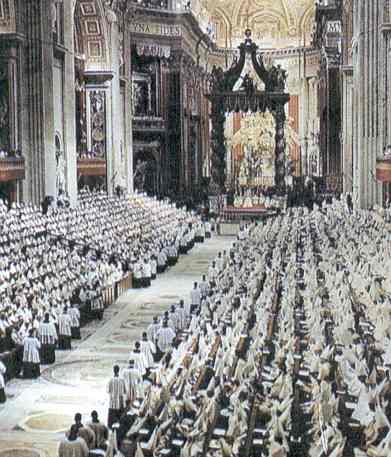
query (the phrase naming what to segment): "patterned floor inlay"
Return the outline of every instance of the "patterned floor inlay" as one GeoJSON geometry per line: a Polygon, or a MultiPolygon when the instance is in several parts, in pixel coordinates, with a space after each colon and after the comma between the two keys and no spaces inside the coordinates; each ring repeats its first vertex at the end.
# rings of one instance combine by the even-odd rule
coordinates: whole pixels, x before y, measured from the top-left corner
{"type": "Polygon", "coordinates": [[[179,301],[180,297],[177,295],[165,294],[163,294],[158,297],[162,299],[173,300],[175,303],[175,301],[179,301]]]}
{"type": "Polygon", "coordinates": [[[73,423],[73,417],[70,415],[51,413],[43,413],[41,414],[33,415],[24,420],[19,426],[25,431],[34,432],[49,432],[56,433],[65,432],[69,428],[69,424],[73,423]]]}
{"type": "Polygon", "coordinates": [[[76,412],[83,414],[83,422],[87,422],[93,409],[97,410],[102,421],[106,421],[108,408],[107,384],[112,374],[113,365],[117,364],[123,367],[128,364],[129,352],[134,343],[149,326],[155,316],[159,316],[182,298],[188,302],[193,282],[201,280],[201,274],[206,273],[209,262],[221,251],[228,249],[232,239],[217,237],[201,246],[197,246],[189,255],[182,257],[176,266],[157,278],[149,289],[128,290],[119,301],[106,310],[103,321],[88,324],[82,331],[83,340],[73,343],[73,351],[57,351],[57,363],[49,367],[42,367],[42,376],[37,380],[14,379],[6,385],[7,402],[0,406],[0,457],[58,457],[58,444],[64,432],[72,423],[76,412]]]}
{"type": "Polygon", "coordinates": [[[6,449],[0,450],[0,457],[40,457],[44,454],[42,454],[36,450],[32,449],[24,448],[8,448],[10,449],[6,449]]]}
{"type": "Polygon", "coordinates": [[[152,318],[148,319],[141,319],[133,318],[128,320],[121,324],[121,328],[124,329],[132,329],[130,330],[136,329],[140,329],[144,328],[145,329],[151,324],[152,320],[152,318]]]}
{"type": "Polygon", "coordinates": [[[112,368],[115,363],[123,364],[127,360],[123,360],[99,359],[101,360],[79,361],[68,362],[61,364],[49,369],[44,373],[44,377],[53,383],[74,386],[86,385],[95,388],[101,388],[106,384],[112,373],[112,368]]]}

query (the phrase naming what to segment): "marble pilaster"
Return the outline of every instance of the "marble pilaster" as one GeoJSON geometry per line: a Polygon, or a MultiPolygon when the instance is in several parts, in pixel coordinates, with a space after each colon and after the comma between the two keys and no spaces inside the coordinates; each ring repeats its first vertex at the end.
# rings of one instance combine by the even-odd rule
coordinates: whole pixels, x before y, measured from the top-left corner
{"type": "Polygon", "coordinates": [[[131,47],[130,34],[128,28],[125,28],[124,33],[124,64],[125,68],[124,85],[124,146],[125,165],[126,175],[126,188],[128,193],[134,193],[134,182],[133,177],[134,173],[133,168],[133,141],[132,118],[132,96],[131,73],[131,47]]]}
{"type": "Polygon", "coordinates": [[[122,175],[123,173],[121,161],[121,144],[123,136],[123,112],[121,108],[123,101],[121,100],[120,79],[119,38],[119,34],[117,18],[114,12],[109,9],[107,15],[109,30],[109,38],[111,61],[112,78],[108,95],[107,112],[108,123],[107,124],[107,154],[106,158],[107,166],[107,177],[108,193],[112,194],[118,184],[122,185],[122,175]]]}
{"type": "Polygon", "coordinates": [[[107,190],[109,191],[110,186],[108,170],[111,164],[110,160],[111,142],[111,133],[112,125],[111,114],[110,91],[109,81],[111,78],[111,73],[106,73],[102,79],[99,78],[100,74],[89,74],[87,79],[86,90],[86,113],[87,135],[87,150],[92,151],[100,157],[104,158],[106,162],[106,178],[107,190]]]}
{"type": "Polygon", "coordinates": [[[26,0],[23,7],[26,18],[26,44],[23,54],[23,75],[21,83],[22,87],[22,128],[24,132],[22,148],[25,153],[26,163],[26,178],[24,182],[24,195],[26,200],[30,200],[37,204],[41,202],[46,195],[56,196],[56,163],[54,141],[53,98],[53,39],[51,17],[47,12],[51,10],[51,0],[26,0]]]}
{"type": "Polygon", "coordinates": [[[352,142],[353,130],[353,68],[350,66],[345,66],[342,70],[342,98],[343,102],[342,113],[342,146],[343,168],[343,192],[352,192],[353,188],[353,157],[352,150],[353,146],[352,142]]]}
{"type": "Polygon", "coordinates": [[[77,186],[77,156],[76,133],[76,114],[75,97],[71,95],[75,93],[75,72],[74,49],[74,16],[71,2],[63,2],[64,12],[64,46],[66,49],[64,56],[64,91],[65,95],[63,101],[64,137],[64,151],[66,163],[66,185],[69,198],[72,206],[76,204],[78,190],[77,186]]]}

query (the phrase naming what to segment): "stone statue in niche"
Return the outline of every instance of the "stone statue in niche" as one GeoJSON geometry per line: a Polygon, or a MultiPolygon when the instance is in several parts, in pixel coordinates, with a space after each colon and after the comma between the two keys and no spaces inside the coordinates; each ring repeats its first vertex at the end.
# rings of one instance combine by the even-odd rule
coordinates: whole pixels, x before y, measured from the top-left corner
{"type": "Polygon", "coordinates": [[[117,22],[118,20],[117,16],[113,8],[115,2],[111,0],[111,1],[105,1],[106,17],[110,25],[117,22]]]}
{"type": "Polygon", "coordinates": [[[133,176],[135,188],[139,191],[143,191],[144,189],[145,183],[146,169],[148,164],[147,161],[144,161],[138,158],[135,168],[134,176],[133,176]]]}
{"type": "Polygon", "coordinates": [[[120,144],[120,150],[121,164],[125,164],[125,157],[123,141],[121,139],[120,144]]]}
{"type": "Polygon", "coordinates": [[[8,103],[5,97],[1,97],[0,100],[0,128],[4,127],[8,122],[8,103]]]}
{"type": "Polygon", "coordinates": [[[61,146],[61,142],[59,134],[56,134],[55,138],[56,170],[56,195],[58,196],[65,192],[66,184],[66,169],[65,156],[61,146]]]}
{"type": "Polygon", "coordinates": [[[133,112],[135,116],[147,116],[150,111],[150,96],[151,86],[150,82],[146,76],[145,80],[138,80],[133,82],[133,112]]]}
{"type": "Polygon", "coordinates": [[[65,161],[64,152],[57,149],[56,154],[56,185],[57,195],[62,194],[60,193],[65,192],[65,161]]]}
{"type": "Polygon", "coordinates": [[[52,31],[55,33],[57,33],[58,20],[57,13],[57,4],[54,0],[51,4],[51,17],[52,31]]]}
{"type": "Polygon", "coordinates": [[[121,69],[123,67],[125,63],[124,51],[124,47],[123,34],[122,37],[120,41],[119,48],[119,65],[121,69]]]}
{"type": "Polygon", "coordinates": [[[133,109],[133,114],[136,115],[139,113],[141,105],[142,95],[141,91],[141,87],[138,83],[134,82],[133,85],[133,95],[132,99],[133,109]]]}

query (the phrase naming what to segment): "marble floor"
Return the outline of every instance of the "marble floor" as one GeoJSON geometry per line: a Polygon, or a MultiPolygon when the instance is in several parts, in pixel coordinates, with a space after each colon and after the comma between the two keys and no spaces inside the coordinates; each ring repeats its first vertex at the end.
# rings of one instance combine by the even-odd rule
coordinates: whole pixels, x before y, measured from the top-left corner
{"type": "Polygon", "coordinates": [[[153,316],[161,313],[180,298],[188,299],[194,281],[200,280],[202,274],[206,273],[209,262],[222,250],[230,247],[233,237],[215,237],[200,245],[196,245],[190,254],[181,257],[177,265],[156,280],[149,289],[137,290],[130,290],[105,312],[104,320],[98,323],[94,322],[82,330],[82,340],[69,352],[57,352],[57,363],[49,367],[42,367],[42,375],[40,379],[32,381],[18,379],[9,383],[6,390],[8,399],[5,405],[0,406],[0,457],[56,457],[58,443],[64,432],[72,422],[75,413],[80,412],[86,422],[92,409],[96,409],[102,420],[106,421],[107,403],[106,384],[111,375],[112,367],[115,363],[122,365],[126,363],[132,341],[138,339],[152,320],[153,316]]]}

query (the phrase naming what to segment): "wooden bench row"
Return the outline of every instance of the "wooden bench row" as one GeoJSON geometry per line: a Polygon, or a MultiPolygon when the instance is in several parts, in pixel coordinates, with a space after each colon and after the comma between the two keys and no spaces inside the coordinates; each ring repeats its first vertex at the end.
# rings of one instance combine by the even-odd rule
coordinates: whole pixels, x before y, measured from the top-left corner
{"type": "Polygon", "coordinates": [[[132,288],[133,284],[133,277],[132,273],[130,273],[121,280],[117,282],[113,285],[107,288],[103,292],[103,299],[105,307],[109,307],[123,294],[128,290],[132,288]]]}

